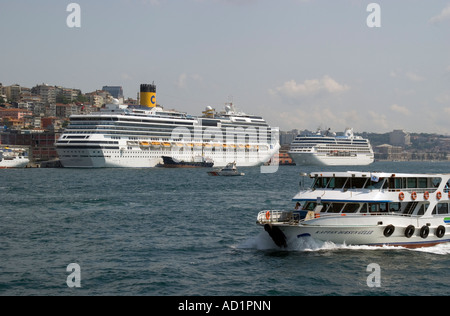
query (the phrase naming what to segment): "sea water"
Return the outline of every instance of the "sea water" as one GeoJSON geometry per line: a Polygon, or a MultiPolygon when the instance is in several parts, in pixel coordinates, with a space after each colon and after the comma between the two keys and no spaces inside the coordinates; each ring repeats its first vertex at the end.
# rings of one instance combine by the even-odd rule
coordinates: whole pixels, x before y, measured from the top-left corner
{"type": "Polygon", "coordinates": [[[0,295],[182,295],[221,296],[342,295],[450,295],[450,244],[415,250],[393,247],[376,247],[341,245],[302,238],[285,250],[278,249],[263,228],[255,224],[258,211],[270,209],[293,209],[294,203],[290,200],[299,191],[300,172],[357,170],[372,171],[433,173],[450,172],[450,163],[438,162],[378,162],[366,167],[338,167],[280,166],[277,173],[262,174],[259,168],[240,168],[246,175],[242,177],[210,177],[206,169],[18,169],[1,171],[0,188],[0,295]],[[370,271],[368,267],[374,264],[379,266],[379,282],[376,287],[369,286],[370,271]],[[81,287],[70,287],[72,279],[77,278],[81,287]],[[76,271],[68,268],[73,262],[80,268],[76,271]]]}

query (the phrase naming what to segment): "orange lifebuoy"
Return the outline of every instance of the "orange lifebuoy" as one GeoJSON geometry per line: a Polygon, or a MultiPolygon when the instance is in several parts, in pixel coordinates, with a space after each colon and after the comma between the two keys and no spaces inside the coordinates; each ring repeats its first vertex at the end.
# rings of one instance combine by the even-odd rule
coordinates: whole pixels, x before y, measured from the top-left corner
{"type": "Polygon", "coordinates": [[[427,200],[429,199],[429,192],[427,191],[425,192],[424,193],[424,199],[427,200]]]}
{"type": "Polygon", "coordinates": [[[417,198],[417,194],[414,190],[411,194],[411,196],[412,200],[416,200],[417,198]]]}
{"type": "Polygon", "coordinates": [[[439,201],[442,197],[442,195],[440,191],[439,190],[436,194],[436,197],[439,201]]]}
{"type": "Polygon", "coordinates": [[[400,192],[399,195],[399,200],[402,201],[404,200],[405,196],[403,192],[400,192]]]}
{"type": "Polygon", "coordinates": [[[267,211],[266,214],[266,219],[269,220],[271,215],[270,211],[267,211]]]}

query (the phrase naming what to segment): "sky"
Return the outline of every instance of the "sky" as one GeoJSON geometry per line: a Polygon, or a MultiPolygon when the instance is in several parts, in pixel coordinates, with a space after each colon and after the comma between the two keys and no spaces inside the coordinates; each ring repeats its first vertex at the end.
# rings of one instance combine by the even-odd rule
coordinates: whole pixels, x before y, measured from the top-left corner
{"type": "Polygon", "coordinates": [[[42,83],[80,89],[85,93],[100,89],[105,85],[121,85],[126,97],[136,98],[141,83],[155,83],[157,87],[157,100],[163,107],[198,115],[208,106],[222,111],[227,102],[233,102],[238,109],[249,114],[263,116],[270,124],[283,130],[329,128],[337,132],[351,126],[355,131],[384,133],[397,129],[413,132],[450,134],[450,0],[371,0],[88,0],[0,0],[0,82],[5,86],[13,84],[29,87],[42,83]],[[75,11],[66,9],[71,2],[79,5],[80,14],[74,18],[75,11]],[[79,27],[69,27],[68,18],[79,23],[79,27]],[[368,21],[380,23],[378,27],[369,27],[368,21]],[[372,2],[379,5],[377,9],[367,9],[372,2]]]}

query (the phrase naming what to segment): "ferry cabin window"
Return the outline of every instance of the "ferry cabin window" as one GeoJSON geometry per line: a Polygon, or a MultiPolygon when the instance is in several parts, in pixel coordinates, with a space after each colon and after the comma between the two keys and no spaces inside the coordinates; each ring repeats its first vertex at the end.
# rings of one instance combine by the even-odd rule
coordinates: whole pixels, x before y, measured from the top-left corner
{"type": "Polygon", "coordinates": [[[312,211],[314,210],[317,204],[316,202],[307,202],[303,208],[303,210],[312,211]]]}
{"type": "Polygon", "coordinates": [[[400,178],[392,177],[388,179],[389,189],[394,190],[399,190],[408,188],[412,189],[423,188],[421,189],[430,188],[435,188],[439,186],[441,179],[439,178],[426,178],[422,177],[418,178],[400,178]]]}
{"type": "Polygon", "coordinates": [[[425,213],[426,208],[428,208],[429,203],[425,204],[422,204],[419,209],[417,213],[418,216],[424,215],[425,213]]]}
{"type": "Polygon", "coordinates": [[[344,203],[331,203],[328,208],[327,211],[327,213],[340,213],[344,205],[344,203]]]}
{"type": "Polygon", "coordinates": [[[386,180],[384,178],[380,178],[378,182],[376,182],[372,180],[371,179],[367,185],[367,188],[370,189],[387,189],[388,185],[388,181],[384,181],[386,180]]]}
{"type": "Polygon", "coordinates": [[[450,189],[450,179],[446,184],[443,191],[446,193],[448,193],[450,189]]]}
{"type": "Polygon", "coordinates": [[[342,212],[345,213],[356,213],[360,206],[360,204],[356,203],[346,203],[342,212]]]}
{"type": "Polygon", "coordinates": [[[335,189],[335,188],[339,189],[343,188],[348,178],[340,177],[335,177],[331,178],[328,184],[328,188],[335,189]]]}
{"type": "Polygon", "coordinates": [[[448,214],[448,205],[449,207],[448,203],[438,203],[437,206],[435,206],[432,212],[433,215],[439,214],[438,215],[448,214]]]}
{"type": "Polygon", "coordinates": [[[320,177],[316,178],[314,183],[313,185],[313,189],[322,189],[326,187],[328,183],[329,178],[325,177],[320,177]]]}
{"type": "Polygon", "coordinates": [[[410,188],[417,188],[417,178],[407,178],[407,187],[410,188]]]}
{"type": "Polygon", "coordinates": [[[389,203],[384,202],[380,203],[364,203],[362,207],[361,208],[360,213],[364,213],[371,212],[369,213],[389,212],[397,212],[401,209],[400,205],[401,204],[396,202],[394,203],[389,203]]]}
{"type": "Polygon", "coordinates": [[[374,213],[387,212],[387,203],[364,203],[368,206],[365,207],[368,207],[368,212],[370,213],[374,213]]]}
{"type": "Polygon", "coordinates": [[[355,189],[364,188],[364,187],[367,182],[368,178],[349,178],[349,181],[346,183],[350,182],[350,187],[351,189],[355,189]]]}
{"type": "Polygon", "coordinates": [[[427,178],[418,178],[418,186],[416,187],[421,188],[426,188],[428,187],[427,182],[427,178]]]}
{"type": "Polygon", "coordinates": [[[401,209],[401,203],[399,202],[395,202],[393,203],[389,203],[389,212],[399,212],[401,209]]]}

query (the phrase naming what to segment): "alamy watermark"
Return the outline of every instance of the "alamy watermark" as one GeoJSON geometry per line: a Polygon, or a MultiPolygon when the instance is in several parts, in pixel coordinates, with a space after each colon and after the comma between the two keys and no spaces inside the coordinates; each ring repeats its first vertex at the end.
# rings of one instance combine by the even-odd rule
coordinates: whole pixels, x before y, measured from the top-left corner
{"type": "Polygon", "coordinates": [[[370,3],[367,7],[367,12],[371,12],[367,18],[366,23],[369,28],[375,28],[373,27],[380,28],[381,26],[381,6],[377,3],[370,3]]]}
{"type": "Polygon", "coordinates": [[[67,272],[71,272],[69,276],[67,277],[66,282],[67,286],[70,288],[80,288],[81,286],[81,268],[79,264],[75,263],[72,263],[67,266],[66,270],[67,272]]]}
{"type": "Polygon", "coordinates": [[[261,173],[274,173],[278,171],[279,161],[279,131],[277,128],[259,127],[228,127],[224,128],[214,127],[205,127],[198,125],[192,130],[185,127],[177,127],[172,130],[170,141],[173,144],[180,144],[180,146],[172,146],[172,155],[181,157],[194,155],[212,159],[216,165],[226,165],[227,163],[234,162],[238,165],[248,166],[261,164],[261,173]],[[193,147],[186,148],[188,144],[193,147]]]}
{"type": "MultiPolygon", "coordinates": [[[[381,28],[381,6],[377,3],[369,3],[365,11],[370,12],[366,20],[366,23],[369,28],[381,28]]],[[[67,5],[66,11],[71,13],[67,16],[66,23],[69,28],[81,28],[81,6],[77,3],[71,3],[67,5]]]]}
{"type": "Polygon", "coordinates": [[[66,23],[69,28],[80,28],[81,26],[81,6],[77,3],[71,3],[67,6],[66,11],[71,13],[67,16],[66,23]]]}
{"type": "Polygon", "coordinates": [[[368,265],[366,270],[367,272],[371,272],[367,278],[366,280],[367,286],[372,288],[375,287],[381,287],[381,269],[380,265],[375,263],[372,263],[368,265]]]}

